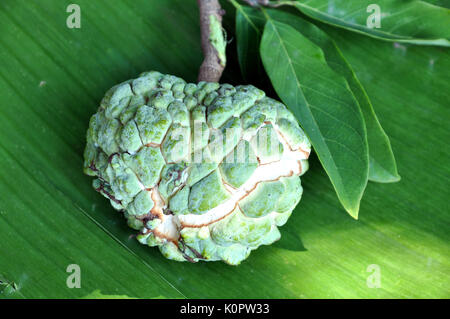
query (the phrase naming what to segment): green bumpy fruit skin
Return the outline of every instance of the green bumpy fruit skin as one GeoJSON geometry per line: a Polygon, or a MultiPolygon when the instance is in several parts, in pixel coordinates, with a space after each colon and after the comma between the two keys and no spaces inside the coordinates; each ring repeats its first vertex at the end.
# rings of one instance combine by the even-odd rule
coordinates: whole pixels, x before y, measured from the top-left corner
{"type": "Polygon", "coordinates": [[[130,80],[115,86],[106,93],[96,114],[91,117],[87,134],[87,143],[84,154],[84,173],[95,177],[93,187],[108,199],[114,208],[123,212],[130,227],[140,231],[137,237],[141,243],[150,246],[157,246],[165,257],[179,261],[221,260],[235,266],[248,257],[251,251],[262,245],[269,245],[280,238],[278,227],[285,223],[300,200],[302,193],[300,177],[308,168],[306,159],[302,160],[300,174],[260,182],[226,214],[219,219],[192,228],[181,223],[182,217],[194,215],[200,218],[219,205],[230,199],[229,188],[237,189],[247,182],[256,170],[261,159],[267,162],[278,160],[286,146],[277,141],[273,142],[272,152],[257,150],[251,146],[258,143],[260,127],[267,127],[273,130],[274,124],[292,148],[301,145],[310,152],[310,143],[293,116],[283,104],[265,96],[264,92],[250,85],[236,86],[225,84],[201,82],[197,84],[187,83],[180,78],[153,71],[143,73],[136,79],[130,80]],[[166,219],[172,221],[176,228],[175,238],[162,234],[161,225],[166,219]],[[216,141],[214,132],[224,132],[231,127],[233,134],[226,134],[226,148],[216,141]],[[244,161],[237,162],[235,149],[243,150],[244,161]],[[154,195],[156,189],[159,195],[159,201],[154,195]]]}

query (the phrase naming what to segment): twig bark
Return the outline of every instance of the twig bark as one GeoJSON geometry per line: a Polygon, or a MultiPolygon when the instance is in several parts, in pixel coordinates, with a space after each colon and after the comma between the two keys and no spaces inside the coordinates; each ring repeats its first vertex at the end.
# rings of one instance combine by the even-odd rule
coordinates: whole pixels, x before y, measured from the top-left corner
{"type": "Polygon", "coordinates": [[[222,16],[224,12],[220,5],[218,0],[197,0],[200,14],[201,41],[204,58],[199,70],[198,81],[219,82],[220,78],[225,67],[225,46],[226,42],[222,32],[222,16]]]}

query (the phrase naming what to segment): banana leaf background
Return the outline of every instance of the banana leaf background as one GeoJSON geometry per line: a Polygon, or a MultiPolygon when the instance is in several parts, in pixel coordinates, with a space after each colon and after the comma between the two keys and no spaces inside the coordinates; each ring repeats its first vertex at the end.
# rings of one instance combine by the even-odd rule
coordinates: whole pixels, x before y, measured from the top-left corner
{"type": "MultiPolygon", "coordinates": [[[[140,246],[120,214],[113,210],[108,201],[93,190],[90,178],[82,173],[82,159],[88,122],[107,89],[144,71],[154,70],[179,76],[190,82],[195,82],[202,58],[197,4],[192,0],[113,0],[78,0],[82,16],[80,29],[68,29],[66,8],[73,1],[59,0],[1,0],[0,5],[0,298],[71,298],[94,297],[167,298],[450,298],[450,211],[449,206],[450,150],[449,146],[450,58],[448,48],[436,46],[422,46],[384,41],[347,30],[329,27],[327,31],[339,45],[367,92],[383,126],[390,137],[402,181],[392,184],[369,183],[361,203],[359,220],[352,219],[341,207],[331,184],[316,157],[312,156],[309,171],[302,179],[305,194],[288,223],[281,228],[282,239],[273,245],[261,247],[239,266],[233,267],[218,262],[190,264],[166,260],[157,249],[140,246]],[[68,288],[66,281],[69,275],[67,266],[78,264],[81,271],[81,288],[68,288]],[[368,284],[374,265],[379,269],[381,286],[373,289],[368,284]]],[[[236,57],[233,29],[229,29],[229,61],[223,80],[234,84],[243,83],[236,57]]],[[[228,11],[227,19],[234,19],[234,11],[228,11]]]]}

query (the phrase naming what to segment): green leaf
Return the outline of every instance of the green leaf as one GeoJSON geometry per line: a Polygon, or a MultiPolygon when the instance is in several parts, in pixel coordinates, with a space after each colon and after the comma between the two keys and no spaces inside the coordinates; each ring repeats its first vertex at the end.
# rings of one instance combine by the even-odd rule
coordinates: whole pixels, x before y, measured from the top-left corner
{"type": "MultiPolygon", "coordinates": [[[[359,80],[355,75],[353,70],[334,41],[324,32],[319,28],[297,16],[283,11],[268,9],[265,11],[269,17],[275,20],[289,25],[293,27],[299,32],[323,50],[328,66],[338,73],[345,77],[351,89],[361,108],[366,125],[369,149],[369,180],[377,182],[395,182],[400,180],[397,170],[395,159],[392,150],[389,139],[381,126],[372,106],[371,102],[359,80]]],[[[262,11],[252,8],[241,6],[236,4],[236,29],[238,41],[238,54],[242,69],[249,73],[255,73],[260,67],[257,63],[246,64],[243,58],[250,55],[253,49],[253,46],[259,43],[266,18],[262,11]]],[[[252,62],[256,59],[250,59],[252,62]]]]}
{"type": "Polygon", "coordinates": [[[243,9],[247,7],[240,6],[237,2],[233,1],[233,5],[240,9],[236,11],[236,34],[238,49],[237,53],[242,74],[244,79],[247,80],[252,77],[249,75],[256,73],[260,76],[262,72],[260,66],[262,64],[259,53],[260,40],[262,35],[262,30],[264,26],[264,20],[258,19],[253,19],[247,15],[252,13],[252,11],[243,9]]]}
{"type": "Polygon", "coordinates": [[[450,46],[450,10],[446,8],[422,1],[415,1],[381,0],[375,2],[371,0],[356,1],[340,0],[333,1],[323,0],[311,0],[309,1],[295,1],[294,4],[301,12],[313,18],[328,24],[381,39],[399,42],[410,43],[422,45],[429,45],[450,46]],[[374,5],[379,8],[381,16],[379,28],[370,23],[375,12],[374,5]]]}
{"type": "MultiPolygon", "coordinates": [[[[113,210],[109,202],[92,189],[91,178],[82,174],[82,156],[88,122],[107,89],[146,70],[154,69],[183,77],[188,81],[195,81],[202,58],[196,1],[122,0],[80,0],[82,29],[66,29],[66,7],[74,1],[58,0],[21,1],[2,0],[0,7],[0,280],[18,287],[0,298],[73,298],[98,295],[146,298],[166,297],[213,298],[448,298],[450,284],[448,186],[450,150],[447,145],[450,91],[448,70],[450,66],[449,52],[439,48],[396,45],[338,30],[332,35],[368,93],[386,130],[390,133],[403,181],[392,185],[369,183],[362,201],[360,221],[355,221],[342,212],[332,186],[316,158],[312,155],[310,169],[302,179],[304,190],[303,198],[287,224],[281,228],[282,239],[273,245],[259,248],[237,268],[218,263],[180,263],[166,260],[157,250],[138,244],[121,214],[113,210]],[[81,268],[81,288],[68,289],[66,268],[69,263],[78,263],[81,268]],[[381,288],[367,287],[368,267],[373,264],[381,266],[381,288]]],[[[239,77],[228,64],[226,76],[238,81],[239,77]]]]}
{"type": "Polygon", "coordinates": [[[322,50],[290,26],[273,20],[268,17],[262,38],[260,51],[264,66],[277,93],[286,105],[291,109],[310,138],[317,154],[333,185],[342,204],[352,217],[357,218],[361,198],[367,183],[368,175],[368,152],[366,131],[362,115],[357,102],[344,78],[333,71],[327,64],[322,50]]]}

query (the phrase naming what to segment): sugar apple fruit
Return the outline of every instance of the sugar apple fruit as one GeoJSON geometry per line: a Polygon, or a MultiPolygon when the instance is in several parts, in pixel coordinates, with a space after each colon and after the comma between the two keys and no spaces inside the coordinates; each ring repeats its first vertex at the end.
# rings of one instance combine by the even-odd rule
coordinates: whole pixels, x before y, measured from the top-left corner
{"type": "Polygon", "coordinates": [[[269,245],[280,238],[279,226],[284,225],[302,196],[300,177],[308,168],[307,159],[311,150],[310,142],[291,113],[283,104],[265,96],[264,92],[250,85],[235,86],[210,82],[188,83],[178,77],[153,71],[140,74],[138,78],[116,85],[107,92],[96,114],[91,117],[87,135],[87,143],[84,155],[84,173],[97,177],[93,182],[94,188],[108,199],[114,208],[123,212],[128,221],[129,226],[139,231],[137,238],[144,245],[157,246],[165,257],[179,261],[220,260],[233,265],[238,264],[260,245],[269,245]]]}

